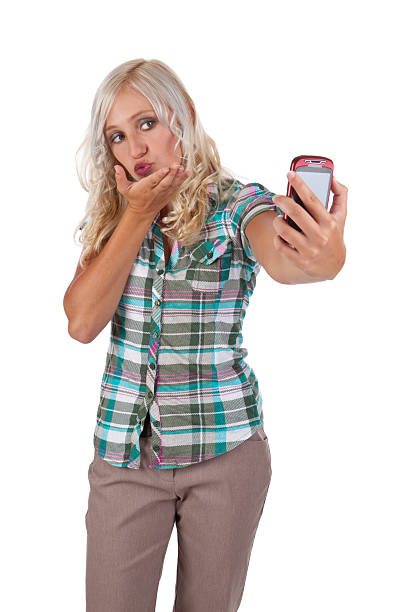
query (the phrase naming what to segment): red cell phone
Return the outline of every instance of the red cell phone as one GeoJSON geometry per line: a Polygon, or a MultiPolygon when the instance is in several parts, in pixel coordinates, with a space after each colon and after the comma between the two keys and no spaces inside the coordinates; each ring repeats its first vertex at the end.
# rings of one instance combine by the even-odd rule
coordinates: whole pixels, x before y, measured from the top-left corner
{"type": "MultiPolygon", "coordinates": [[[[294,158],[291,163],[290,169],[298,173],[304,181],[327,209],[334,170],[334,165],[332,160],[326,157],[309,155],[301,155],[294,158]]],[[[288,181],[287,192],[287,196],[291,198],[308,212],[300,198],[288,181]]],[[[278,212],[284,215],[284,219],[290,226],[299,231],[302,231],[297,224],[285,213],[277,207],[278,212]]]]}

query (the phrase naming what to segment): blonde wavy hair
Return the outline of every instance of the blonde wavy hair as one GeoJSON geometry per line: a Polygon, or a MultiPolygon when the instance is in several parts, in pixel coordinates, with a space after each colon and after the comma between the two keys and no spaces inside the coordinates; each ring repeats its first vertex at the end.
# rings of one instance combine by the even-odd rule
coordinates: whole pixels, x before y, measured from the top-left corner
{"type": "Polygon", "coordinates": [[[82,268],[86,261],[99,254],[119,222],[127,206],[127,200],[116,188],[114,166],[117,161],[112,153],[104,132],[105,121],[116,96],[123,86],[132,87],[148,99],[160,121],[167,126],[178,139],[174,149],[181,143],[183,166],[190,172],[173,202],[173,210],[161,219],[161,231],[173,240],[178,240],[183,246],[194,245],[204,225],[211,206],[207,187],[211,182],[217,185],[218,201],[222,201],[235,188],[236,180],[229,170],[221,165],[218,151],[214,140],[204,131],[194,104],[180,79],[170,67],[158,60],[135,59],[123,63],[112,70],[99,85],[92,104],[91,119],[84,139],[76,153],[76,166],[80,184],[89,193],[85,214],[74,230],[74,243],[77,232],[81,231],[79,242],[83,247],[79,262],[82,268]],[[167,115],[169,110],[173,114],[170,122],[167,115]]]}

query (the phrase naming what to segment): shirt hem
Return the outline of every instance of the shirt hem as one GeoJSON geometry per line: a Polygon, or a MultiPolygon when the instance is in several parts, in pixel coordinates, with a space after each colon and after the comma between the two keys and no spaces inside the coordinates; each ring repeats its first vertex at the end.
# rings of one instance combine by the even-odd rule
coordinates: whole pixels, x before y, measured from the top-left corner
{"type": "MultiPolygon", "coordinates": [[[[156,463],[153,467],[150,463],[147,467],[152,470],[173,469],[180,469],[201,463],[205,461],[209,461],[223,455],[228,452],[238,447],[252,436],[265,423],[261,420],[256,425],[256,427],[251,429],[248,436],[242,439],[235,441],[234,445],[224,451],[202,458],[202,455],[197,455],[197,459],[187,462],[179,462],[177,463],[169,458],[163,457],[161,461],[156,463]]],[[[114,461],[107,458],[108,453],[104,455],[99,453],[97,445],[94,442],[94,449],[96,454],[102,459],[114,467],[125,467],[131,469],[141,469],[140,456],[135,460],[114,461]]]]}

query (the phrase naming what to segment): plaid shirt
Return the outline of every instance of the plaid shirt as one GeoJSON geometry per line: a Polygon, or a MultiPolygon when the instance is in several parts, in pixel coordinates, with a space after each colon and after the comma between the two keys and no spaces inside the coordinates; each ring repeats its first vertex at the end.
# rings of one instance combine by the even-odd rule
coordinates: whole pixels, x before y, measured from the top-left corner
{"type": "Polygon", "coordinates": [[[241,330],[247,307],[261,266],[254,257],[244,231],[247,224],[255,215],[267,210],[277,210],[272,198],[274,194],[258,183],[243,184],[236,180],[235,191],[220,203],[215,182],[208,186],[208,195],[216,206],[215,213],[211,211],[195,245],[183,248],[176,240],[166,270],[159,212],[146,235],[131,269],[125,288],[111,321],[111,334],[102,381],[93,443],[100,457],[116,467],[140,468],[140,436],[149,411],[152,437],[151,468],[158,469],[180,468],[218,456],[236,447],[249,438],[263,423],[262,399],[255,373],[245,361],[248,351],[243,347],[241,330]]]}

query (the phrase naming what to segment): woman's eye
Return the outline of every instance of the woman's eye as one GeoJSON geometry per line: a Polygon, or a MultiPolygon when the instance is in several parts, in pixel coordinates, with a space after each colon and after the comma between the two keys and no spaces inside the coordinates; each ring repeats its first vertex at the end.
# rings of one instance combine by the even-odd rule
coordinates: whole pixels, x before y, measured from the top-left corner
{"type": "Polygon", "coordinates": [[[153,119],[145,119],[147,120],[142,120],[141,125],[146,124],[144,123],[149,123],[154,124],[155,122],[155,120],[153,119]]]}
{"type": "MultiPolygon", "coordinates": [[[[116,140],[116,139],[121,137],[124,135],[121,133],[113,133],[110,139],[111,144],[112,143],[116,143],[121,142],[116,140]]],[[[151,124],[155,124],[157,120],[153,119],[143,119],[145,120],[141,120],[140,123],[141,126],[147,123],[151,124]]],[[[147,131],[152,128],[150,126],[147,131]]],[[[141,131],[145,131],[147,130],[143,130],[141,131]]]]}

